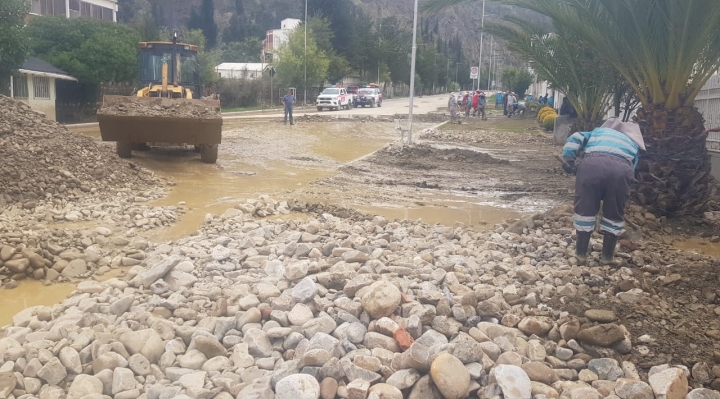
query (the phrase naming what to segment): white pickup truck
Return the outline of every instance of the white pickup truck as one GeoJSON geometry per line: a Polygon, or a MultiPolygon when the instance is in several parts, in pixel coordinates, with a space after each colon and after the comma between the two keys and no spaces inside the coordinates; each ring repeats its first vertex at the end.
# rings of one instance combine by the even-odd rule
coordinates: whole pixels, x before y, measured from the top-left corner
{"type": "Polygon", "coordinates": [[[326,88],[317,98],[316,104],[318,111],[322,111],[324,107],[334,110],[338,110],[342,108],[350,109],[353,105],[353,96],[347,92],[345,88],[326,88]]]}

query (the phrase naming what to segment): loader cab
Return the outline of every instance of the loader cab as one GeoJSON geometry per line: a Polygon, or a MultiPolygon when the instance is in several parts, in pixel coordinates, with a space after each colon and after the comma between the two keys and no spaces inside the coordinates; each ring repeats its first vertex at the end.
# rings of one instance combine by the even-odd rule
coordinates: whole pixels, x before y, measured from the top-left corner
{"type": "MultiPolygon", "coordinates": [[[[172,88],[181,87],[192,92],[192,98],[201,98],[201,88],[199,74],[199,68],[197,60],[198,47],[193,45],[169,42],[140,42],[139,47],[140,75],[140,87],[149,87],[163,85],[163,64],[167,65],[167,85],[172,88]]],[[[169,97],[186,97],[184,96],[170,93],[169,97]]],[[[150,92],[148,96],[160,96],[155,92],[150,92]]]]}

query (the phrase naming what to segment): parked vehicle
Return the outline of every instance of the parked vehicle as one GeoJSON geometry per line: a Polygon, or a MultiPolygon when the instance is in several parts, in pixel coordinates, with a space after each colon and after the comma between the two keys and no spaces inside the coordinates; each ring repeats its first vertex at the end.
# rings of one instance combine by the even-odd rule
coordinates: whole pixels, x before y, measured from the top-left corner
{"type": "Polygon", "coordinates": [[[352,96],[352,101],[353,107],[357,107],[357,101],[358,91],[360,90],[361,86],[348,86],[346,89],[348,93],[348,94],[352,96]]]}
{"type": "Polygon", "coordinates": [[[366,106],[375,107],[375,106],[382,107],[382,94],[378,88],[362,88],[358,91],[357,100],[357,107],[361,106],[366,107],[366,106]]]}
{"type": "Polygon", "coordinates": [[[350,109],[353,105],[352,95],[348,94],[346,88],[326,88],[318,97],[316,101],[317,111],[322,111],[325,107],[333,110],[338,110],[342,108],[350,109]]]}

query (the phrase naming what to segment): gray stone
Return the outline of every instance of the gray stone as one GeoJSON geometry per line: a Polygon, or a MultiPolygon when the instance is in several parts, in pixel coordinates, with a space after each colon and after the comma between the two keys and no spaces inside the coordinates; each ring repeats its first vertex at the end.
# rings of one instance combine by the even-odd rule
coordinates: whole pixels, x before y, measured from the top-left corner
{"type": "Polygon", "coordinates": [[[396,387],[402,390],[407,389],[413,386],[421,377],[420,372],[414,369],[403,369],[394,372],[391,376],[387,378],[386,383],[396,387]]]}
{"type": "Polygon", "coordinates": [[[593,359],[588,362],[588,369],[592,371],[602,380],[607,380],[614,381],[619,378],[625,376],[621,368],[616,360],[608,358],[602,358],[600,359],[593,359]]]}
{"type": "Polygon", "coordinates": [[[528,376],[522,368],[512,365],[500,365],[491,370],[490,374],[491,378],[491,382],[496,382],[502,391],[504,399],[527,399],[531,397],[531,382],[528,376]]]}
{"type": "Polygon", "coordinates": [[[265,331],[256,328],[252,328],[244,333],[243,342],[248,344],[248,353],[254,357],[268,357],[272,354],[273,348],[271,343],[265,331]]]}
{"type": "Polygon", "coordinates": [[[119,340],[127,349],[130,355],[140,353],[152,364],[157,364],[164,350],[163,340],[155,330],[151,329],[142,329],[144,330],[132,331],[124,333],[120,336],[119,340]]]}
{"type": "Polygon", "coordinates": [[[300,303],[304,303],[310,301],[317,293],[317,288],[313,280],[309,277],[305,277],[294,287],[291,292],[291,296],[296,302],[300,303]]]}
{"type": "Polygon", "coordinates": [[[71,278],[77,277],[84,274],[88,272],[87,263],[82,259],[76,259],[69,262],[62,271],[61,273],[62,277],[71,278]]]}
{"type": "Polygon", "coordinates": [[[59,357],[60,361],[66,368],[68,373],[78,374],[82,373],[82,366],[79,354],[74,348],[70,347],[65,347],[60,350],[59,357]]]}
{"type": "Polygon", "coordinates": [[[120,315],[128,311],[136,298],[132,295],[127,295],[116,300],[111,304],[109,309],[112,314],[116,315],[120,315]]]}
{"type": "Polygon", "coordinates": [[[306,374],[294,374],[285,377],[278,382],[275,387],[275,399],[318,399],[320,395],[320,385],[314,377],[306,374]]]}
{"type": "Polygon", "coordinates": [[[650,375],[649,379],[649,383],[652,389],[655,394],[656,398],[669,399],[684,399],[689,390],[687,378],[682,370],[678,368],[670,368],[650,375]]]}
{"type": "Polygon", "coordinates": [[[142,273],[133,278],[130,282],[131,285],[137,287],[143,286],[144,287],[148,287],[157,280],[162,278],[174,268],[181,260],[181,258],[176,256],[171,256],[157,263],[142,273]]]}
{"type": "Polygon", "coordinates": [[[128,360],[129,367],[136,375],[143,376],[148,376],[151,372],[150,364],[147,358],[140,354],[133,354],[128,360]]]}
{"type": "Polygon", "coordinates": [[[709,389],[703,388],[695,389],[688,393],[685,399],[720,399],[720,392],[709,389]]]}
{"type": "Polygon", "coordinates": [[[87,395],[98,394],[103,394],[103,382],[97,377],[85,374],[80,374],[75,377],[68,391],[68,399],[80,399],[87,395]]]}
{"type": "Polygon", "coordinates": [[[121,392],[128,391],[136,388],[137,382],[134,377],[132,370],[125,368],[118,367],[113,371],[112,390],[112,394],[115,395],[121,392]]]}
{"type": "Polygon", "coordinates": [[[653,399],[655,398],[651,387],[646,382],[622,378],[616,380],[615,393],[622,399],[653,399]]]}
{"type": "Polygon", "coordinates": [[[391,315],[399,305],[401,300],[401,294],[399,289],[392,283],[385,281],[379,281],[369,286],[362,298],[362,305],[366,312],[372,317],[376,319],[391,315]]]}
{"type": "Polygon", "coordinates": [[[50,385],[56,385],[62,381],[67,375],[66,367],[64,366],[58,358],[53,358],[46,363],[43,367],[38,370],[37,375],[40,378],[45,381],[50,385]]]}

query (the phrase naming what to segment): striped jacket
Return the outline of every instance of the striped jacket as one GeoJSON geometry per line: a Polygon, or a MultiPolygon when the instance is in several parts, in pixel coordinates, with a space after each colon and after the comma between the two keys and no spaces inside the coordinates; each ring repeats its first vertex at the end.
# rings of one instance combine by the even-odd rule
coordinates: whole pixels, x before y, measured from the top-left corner
{"type": "Polygon", "coordinates": [[[626,135],[613,129],[599,127],[590,132],[576,132],[568,138],[563,148],[562,157],[567,160],[575,160],[580,149],[584,149],[585,153],[606,153],[618,156],[629,161],[634,169],[639,161],[639,146],[626,135]]]}

